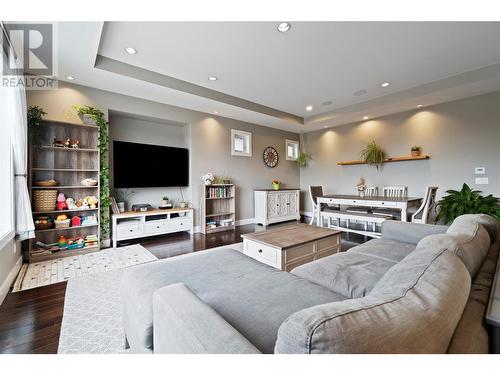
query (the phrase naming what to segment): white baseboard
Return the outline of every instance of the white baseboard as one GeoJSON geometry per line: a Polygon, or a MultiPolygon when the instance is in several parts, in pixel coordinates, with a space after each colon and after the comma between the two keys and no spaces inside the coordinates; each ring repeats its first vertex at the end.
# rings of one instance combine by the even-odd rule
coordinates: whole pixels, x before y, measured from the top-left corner
{"type": "MultiPolygon", "coordinates": [[[[255,223],[255,218],[248,218],[246,219],[236,220],[235,222],[235,226],[240,226],[244,225],[253,224],[255,223]]],[[[193,230],[194,233],[202,233],[201,228],[201,226],[195,226],[193,230]]]]}
{"type": "Polygon", "coordinates": [[[301,211],[300,214],[307,217],[312,217],[313,213],[312,215],[312,212],[306,211],[301,211]]]}
{"type": "Polygon", "coordinates": [[[16,263],[1,286],[0,287],[0,305],[2,304],[9,291],[10,287],[15,280],[21,268],[23,261],[23,259],[21,255],[16,262],[16,263]]]}

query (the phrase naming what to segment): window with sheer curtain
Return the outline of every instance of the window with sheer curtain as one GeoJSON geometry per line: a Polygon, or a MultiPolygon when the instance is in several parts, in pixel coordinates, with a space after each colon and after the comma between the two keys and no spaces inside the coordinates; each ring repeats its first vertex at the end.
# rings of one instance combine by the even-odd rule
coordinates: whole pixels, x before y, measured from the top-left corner
{"type": "Polygon", "coordinates": [[[0,250],[9,241],[14,237],[14,204],[13,206],[14,195],[13,191],[14,179],[11,139],[7,116],[8,111],[3,107],[7,105],[6,93],[6,89],[0,89],[0,125],[1,129],[0,138],[0,250]]]}

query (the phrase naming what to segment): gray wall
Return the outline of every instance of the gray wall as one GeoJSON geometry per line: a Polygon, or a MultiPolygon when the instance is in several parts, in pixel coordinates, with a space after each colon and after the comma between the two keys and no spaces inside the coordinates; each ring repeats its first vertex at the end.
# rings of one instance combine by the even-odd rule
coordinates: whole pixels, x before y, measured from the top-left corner
{"type": "MultiPolygon", "coordinates": [[[[109,115],[109,138],[111,187],[113,192],[114,183],[113,178],[113,140],[122,141],[186,148],[190,149],[190,133],[188,124],[175,124],[148,118],[139,118],[125,114],[111,112],[109,115]]],[[[163,196],[167,195],[169,199],[177,202],[182,200],[179,187],[168,187],[166,188],[145,188],[119,189],[119,191],[132,193],[127,202],[129,206],[136,203],[149,203],[153,205],[158,205],[163,196]]],[[[192,196],[190,187],[182,187],[182,193],[184,200],[192,201],[192,196]]],[[[166,167],[165,173],[168,173],[168,163],[166,167]]]]}
{"type": "MultiPolygon", "coordinates": [[[[159,119],[163,121],[188,124],[191,144],[191,195],[193,204],[196,210],[195,225],[199,224],[200,191],[202,187],[201,177],[208,172],[230,176],[238,187],[237,212],[237,220],[253,218],[253,188],[270,186],[271,179],[281,179],[286,187],[299,187],[299,169],[294,162],[285,160],[285,139],[298,140],[298,134],[281,131],[262,126],[172,106],[78,85],[60,82],[58,91],[28,91],[28,105],[40,105],[48,114],[47,119],[66,121],[79,121],[71,107],[75,104],[92,105],[101,109],[105,114],[119,112],[159,119]],[[230,128],[240,129],[253,132],[253,158],[231,156],[230,149],[230,128]],[[280,154],[280,161],[277,167],[270,169],[263,164],[262,155],[265,146],[274,146],[280,154]]],[[[133,130],[135,135],[138,130],[133,130]]]]}
{"type": "Polygon", "coordinates": [[[7,245],[0,249],[0,306],[7,294],[12,283],[16,277],[22,263],[21,254],[21,246],[20,242],[13,240],[9,242],[8,241],[7,245]]]}
{"type": "MultiPolygon", "coordinates": [[[[458,189],[465,182],[474,188],[496,195],[500,195],[500,92],[483,95],[437,105],[419,110],[404,112],[375,119],[305,134],[305,147],[313,158],[308,167],[300,169],[301,190],[307,190],[309,185],[323,185],[327,193],[355,193],[355,186],[361,176],[365,177],[369,186],[403,185],[408,186],[410,196],[422,196],[427,185],[435,185],[439,187],[439,196],[443,195],[447,189],[458,189]],[[374,140],[383,147],[389,156],[409,155],[412,145],[422,146],[425,154],[431,155],[431,160],[388,163],[379,171],[366,165],[338,166],[336,162],[359,159],[359,152],[367,142],[374,140]],[[474,185],[474,167],[485,167],[489,185],[474,185]]],[[[310,202],[303,199],[302,209],[308,213],[312,210],[310,202]]]]}

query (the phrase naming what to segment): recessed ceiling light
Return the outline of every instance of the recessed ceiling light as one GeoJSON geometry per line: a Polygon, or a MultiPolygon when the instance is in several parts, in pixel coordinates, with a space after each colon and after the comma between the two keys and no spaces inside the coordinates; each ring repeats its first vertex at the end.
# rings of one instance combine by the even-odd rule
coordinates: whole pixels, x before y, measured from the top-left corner
{"type": "Polygon", "coordinates": [[[362,89],[362,90],[355,91],[353,94],[355,96],[361,96],[367,94],[367,90],[362,89]]]}
{"type": "Polygon", "coordinates": [[[424,106],[422,104],[418,104],[417,107],[418,108],[420,108],[424,106]]]}
{"type": "Polygon", "coordinates": [[[321,105],[326,106],[328,106],[332,104],[332,101],[325,101],[321,103],[321,105]]]}
{"type": "Polygon", "coordinates": [[[75,80],[75,77],[71,75],[66,75],[66,79],[71,80],[69,81],[75,80]]]}
{"type": "Polygon", "coordinates": [[[128,54],[137,54],[137,50],[135,48],[131,47],[126,47],[125,50],[128,54]]]}
{"type": "Polygon", "coordinates": [[[369,117],[368,116],[364,116],[363,119],[363,120],[367,120],[369,117]]]}
{"type": "Polygon", "coordinates": [[[308,105],[306,108],[306,111],[310,111],[314,108],[313,107],[312,105],[308,105]]]}
{"type": "Polygon", "coordinates": [[[383,87],[387,87],[391,84],[389,82],[385,82],[380,85],[383,87]]]}
{"type": "Polygon", "coordinates": [[[210,76],[207,78],[211,81],[217,81],[218,79],[218,77],[214,76],[210,76]]]}
{"type": "Polygon", "coordinates": [[[282,33],[289,31],[291,27],[290,23],[286,22],[283,22],[279,24],[277,28],[279,32],[283,32],[282,33]]]}

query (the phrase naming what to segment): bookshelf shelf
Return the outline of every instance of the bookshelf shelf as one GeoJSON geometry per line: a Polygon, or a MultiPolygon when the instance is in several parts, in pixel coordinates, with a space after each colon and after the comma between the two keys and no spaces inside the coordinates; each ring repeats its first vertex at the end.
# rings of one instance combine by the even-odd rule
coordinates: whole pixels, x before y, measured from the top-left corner
{"type": "Polygon", "coordinates": [[[236,229],[235,228],[235,219],[236,215],[235,208],[235,201],[236,195],[235,186],[232,184],[214,184],[206,186],[205,184],[202,190],[204,191],[202,205],[202,222],[201,229],[204,234],[236,229]]]}

